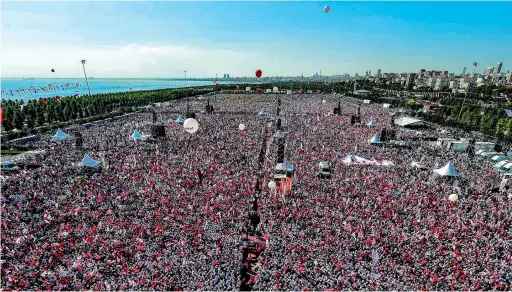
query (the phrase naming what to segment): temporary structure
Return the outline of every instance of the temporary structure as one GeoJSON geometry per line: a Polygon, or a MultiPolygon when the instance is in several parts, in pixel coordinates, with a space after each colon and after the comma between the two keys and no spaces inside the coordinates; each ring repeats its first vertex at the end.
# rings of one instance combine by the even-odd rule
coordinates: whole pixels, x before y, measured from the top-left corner
{"type": "Polygon", "coordinates": [[[432,170],[442,176],[455,176],[457,177],[461,175],[456,171],[455,170],[450,160],[443,168],[432,170]]]}

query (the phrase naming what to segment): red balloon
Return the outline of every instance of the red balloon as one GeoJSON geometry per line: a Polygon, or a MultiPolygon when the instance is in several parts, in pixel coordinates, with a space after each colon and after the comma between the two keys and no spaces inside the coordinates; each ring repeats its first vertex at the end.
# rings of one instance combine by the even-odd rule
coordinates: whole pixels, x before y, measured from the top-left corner
{"type": "Polygon", "coordinates": [[[215,86],[220,87],[220,84],[218,83],[215,84],[217,85],[215,86]]]}
{"type": "Polygon", "coordinates": [[[42,103],[46,105],[48,102],[48,101],[44,99],[43,101],[42,99],[42,103]]]}
{"type": "Polygon", "coordinates": [[[261,93],[262,91],[262,89],[261,88],[257,88],[257,91],[256,89],[257,93],[261,93]]]}
{"type": "Polygon", "coordinates": [[[239,89],[241,87],[238,85],[236,85],[236,88],[239,89]]]}
{"type": "Polygon", "coordinates": [[[51,69],[51,72],[55,72],[55,70],[53,69],[51,69]]]}
{"type": "Polygon", "coordinates": [[[60,100],[60,96],[58,96],[54,97],[58,100],[60,100]]]}
{"type": "Polygon", "coordinates": [[[258,79],[259,78],[262,76],[262,70],[258,69],[255,71],[255,74],[258,79]]]}

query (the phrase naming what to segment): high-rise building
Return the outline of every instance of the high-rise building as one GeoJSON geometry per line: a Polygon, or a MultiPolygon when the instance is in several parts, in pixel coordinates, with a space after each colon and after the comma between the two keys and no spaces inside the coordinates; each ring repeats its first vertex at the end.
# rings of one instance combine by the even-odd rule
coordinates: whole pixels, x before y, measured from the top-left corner
{"type": "Polygon", "coordinates": [[[372,76],[371,70],[367,71],[369,72],[368,75],[368,76],[372,76]]]}
{"type": "Polygon", "coordinates": [[[494,67],[488,67],[484,70],[483,75],[487,76],[492,74],[494,70],[494,67]]]}
{"type": "Polygon", "coordinates": [[[355,78],[358,78],[359,76],[359,74],[357,73],[355,73],[355,78]]]}
{"type": "Polygon", "coordinates": [[[381,77],[381,69],[378,69],[377,72],[377,77],[381,77]]]}
{"type": "Polygon", "coordinates": [[[226,74],[226,78],[229,79],[230,78],[230,74],[226,74]]]}
{"type": "Polygon", "coordinates": [[[502,68],[503,62],[498,62],[496,66],[496,71],[495,69],[494,73],[499,74],[502,68]]]}
{"type": "Polygon", "coordinates": [[[223,79],[226,79],[227,78],[227,74],[224,74],[223,77],[223,79]]]}
{"type": "Polygon", "coordinates": [[[466,76],[465,75],[467,69],[466,65],[463,69],[462,76],[466,76]]]}
{"type": "Polygon", "coordinates": [[[415,78],[416,74],[414,73],[408,73],[406,77],[406,81],[405,85],[408,89],[411,88],[414,83],[415,78]]]}

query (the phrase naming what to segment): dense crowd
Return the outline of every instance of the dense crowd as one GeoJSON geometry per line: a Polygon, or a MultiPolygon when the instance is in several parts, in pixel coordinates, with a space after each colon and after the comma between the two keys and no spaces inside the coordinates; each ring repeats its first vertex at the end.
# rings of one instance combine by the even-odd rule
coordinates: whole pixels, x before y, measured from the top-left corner
{"type": "MultiPolygon", "coordinates": [[[[512,218],[510,200],[505,194],[491,191],[501,180],[490,164],[476,158],[439,149],[417,140],[411,141],[410,148],[377,147],[366,142],[388,124],[393,110],[365,104],[361,109],[362,121],[376,120],[377,128],[350,126],[350,116],[356,112],[356,107],[342,103],[343,117],[330,115],[338,100],[327,95],[281,96],[282,120],[288,128],[286,159],[295,169],[292,191],[282,200],[266,187],[275,167],[277,150],[272,141],[277,100],[275,95],[220,95],[210,102],[220,114],[203,114],[205,100],[188,101],[200,124],[200,131],[191,135],[175,122],[179,112],[185,116],[187,101],[176,102],[169,108],[157,108],[158,123],[166,124],[166,138],[154,142],[134,141],[129,137],[135,129],[150,135],[152,122],[151,113],[140,113],[96,124],[81,131],[84,143],[81,150],[70,142],[52,143],[45,137],[44,154],[37,157],[42,167],[13,176],[2,193],[2,255],[1,284],[4,289],[29,290],[238,290],[241,254],[237,246],[259,179],[264,189],[259,195],[260,228],[270,235],[269,245],[262,256],[254,288],[258,290],[373,290],[510,290],[512,283],[512,218]],[[344,166],[340,160],[349,153],[393,161],[395,166],[344,166]],[[84,175],[77,166],[85,153],[99,161],[103,168],[100,173],[84,175]],[[457,180],[433,174],[432,169],[443,166],[451,160],[463,179],[457,180]],[[316,177],[319,161],[330,161],[333,169],[332,179],[320,179],[316,177]],[[258,171],[258,157],[262,144],[266,149],[263,171],[258,171]],[[430,169],[421,171],[410,166],[412,160],[424,163],[430,169]],[[459,193],[459,202],[453,203],[447,199],[451,193],[459,193]],[[247,128],[242,132],[237,128],[242,122],[247,128]]],[[[406,140],[409,132],[397,131],[406,140]]],[[[432,128],[430,135],[443,130],[432,128]]]]}

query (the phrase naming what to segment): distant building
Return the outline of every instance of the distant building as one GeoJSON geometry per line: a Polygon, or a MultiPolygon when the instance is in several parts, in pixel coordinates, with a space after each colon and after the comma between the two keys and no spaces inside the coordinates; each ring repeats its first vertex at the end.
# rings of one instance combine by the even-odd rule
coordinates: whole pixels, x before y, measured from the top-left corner
{"type": "Polygon", "coordinates": [[[443,71],[442,75],[444,76],[448,76],[448,71],[444,70],[446,71],[443,71]]]}
{"type": "Polygon", "coordinates": [[[371,92],[366,90],[355,90],[354,93],[355,95],[364,96],[368,96],[371,92]]]}
{"type": "Polygon", "coordinates": [[[451,81],[450,80],[449,87],[451,90],[452,88],[452,92],[457,92],[460,86],[460,81],[459,79],[455,79],[451,81]]]}
{"type": "Polygon", "coordinates": [[[434,86],[434,90],[438,91],[443,89],[444,88],[449,86],[448,78],[443,76],[440,76],[436,78],[434,86]]]}
{"type": "Polygon", "coordinates": [[[371,70],[369,70],[369,72],[368,76],[372,76],[371,70]]]}
{"type": "Polygon", "coordinates": [[[381,77],[381,69],[378,69],[377,72],[377,77],[381,77]]]}
{"type": "Polygon", "coordinates": [[[408,73],[406,77],[405,84],[405,85],[408,89],[411,88],[414,83],[415,78],[416,74],[414,73],[408,73]]]}
{"type": "Polygon", "coordinates": [[[467,69],[466,65],[463,69],[462,74],[462,76],[466,76],[465,75],[467,69]]]}
{"type": "Polygon", "coordinates": [[[359,76],[359,74],[357,73],[355,73],[355,78],[358,78],[359,76]]]}
{"type": "Polygon", "coordinates": [[[494,67],[488,67],[484,70],[483,75],[486,76],[491,75],[493,73],[494,69],[494,67]]]}
{"type": "Polygon", "coordinates": [[[494,73],[498,74],[500,73],[502,68],[503,62],[498,62],[496,66],[496,71],[495,69],[494,73]]]}

